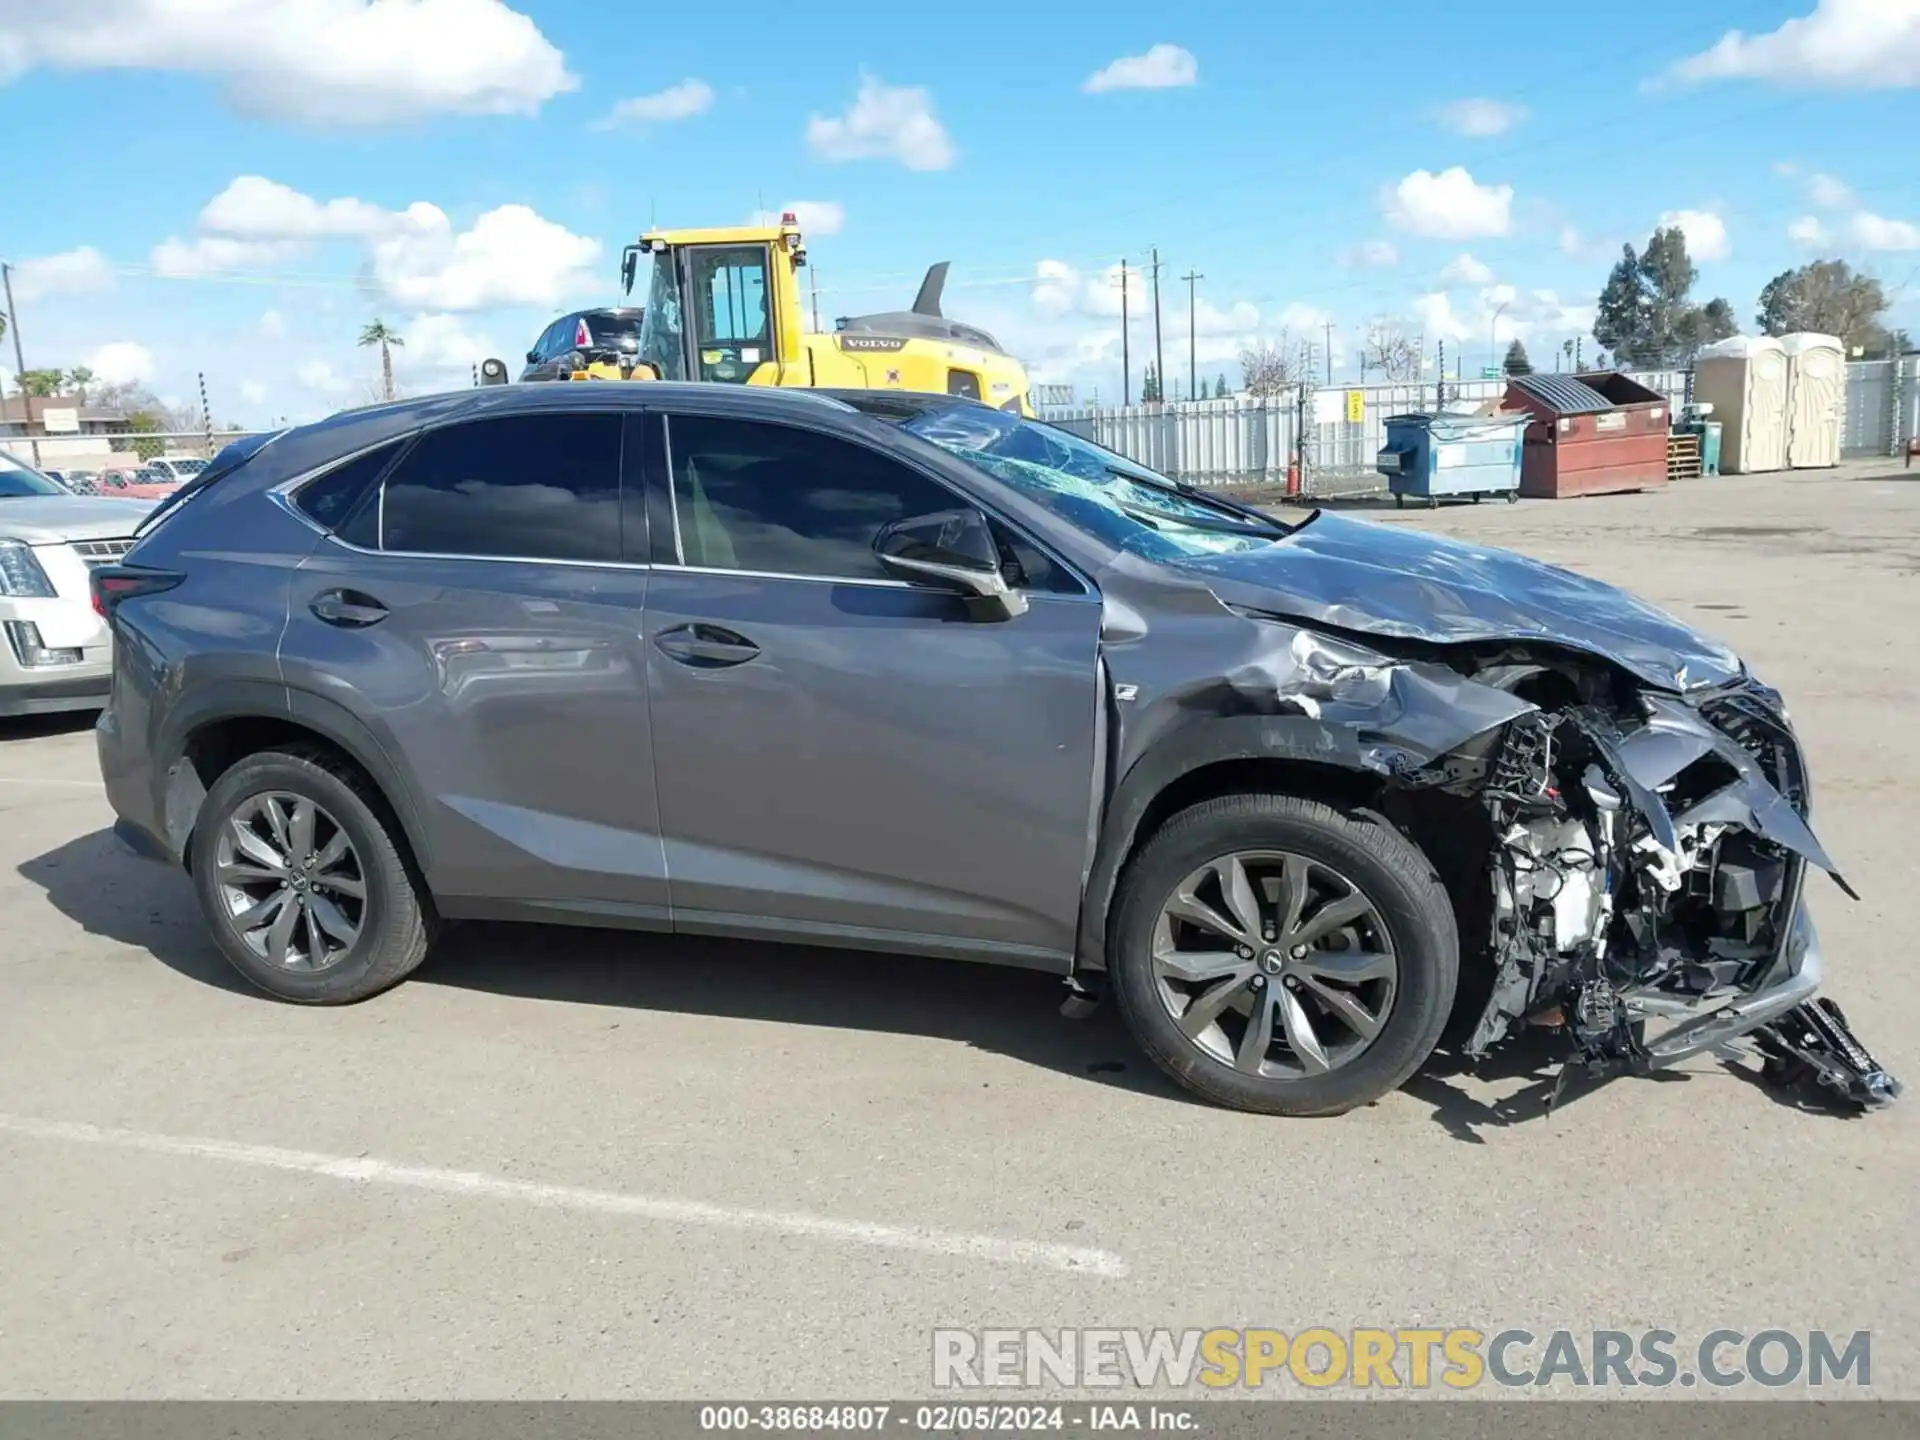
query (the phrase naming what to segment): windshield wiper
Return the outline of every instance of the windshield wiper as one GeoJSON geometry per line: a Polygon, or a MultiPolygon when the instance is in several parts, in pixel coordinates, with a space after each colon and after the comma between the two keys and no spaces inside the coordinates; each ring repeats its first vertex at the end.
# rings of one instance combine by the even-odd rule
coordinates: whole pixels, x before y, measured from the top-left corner
{"type": "Polygon", "coordinates": [[[1244,523],[1237,525],[1224,521],[1187,520],[1183,517],[1162,516],[1204,530],[1218,530],[1222,533],[1243,533],[1285,537],[1292,532],[1292,527],[1256,509],[1214,494],[1188,483],[1159,477],[1149,477],[1109,466],[1109,475],[1147,488],[1176,495],[1193,503],[1222,512],[1224,516],[1238,517],[1244,523]]]}
{"type": "Polygon", "coordinates": [[[1167,512],[1121,502],[1116,505],[1117,509],[1157,530],[1169,525],[1211,533],[1218,533],[1270,539],[1283,537],[1290,532],[1278,522],[1269,522],[1266,526],[1240,523],[1225,517],[1216,518],[1200,516],[1175,515],[1167,512]]]}

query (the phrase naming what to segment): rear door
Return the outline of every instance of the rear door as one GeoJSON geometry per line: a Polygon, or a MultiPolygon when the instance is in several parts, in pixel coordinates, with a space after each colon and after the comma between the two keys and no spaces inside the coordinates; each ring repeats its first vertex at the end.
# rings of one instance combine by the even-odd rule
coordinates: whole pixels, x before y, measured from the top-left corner
{"type": "Polygon", "coordinates": [[[971,502],[932,477],[870,446],[796,426],[675,412],[649,446],[656,565],[646,611],[646,660],[661,813],[676,928],[825,936],[885,948],[952,949],[1051,967],[1071,954],[1087,847],[1096,744],[1098,599],[1059,567],[1029,577],[1030,609],[1009,622],[975,622],[959,597],[895,581],[877,564],[870,542],[885,522],[971,502]]]}
{"type": "Polygon", "coordinates": [[[465,914],[518,905],[576,907],[666,924],[664,865],[652,781],[652,750],[640,637],[647,584],[644,511],[623,478],[625,420],[619,412],[522,414],[467,421],[427,432],[400,455],[362,460],[383,470],[374,490],[341,498],[345,516],[329,511],[331,492],[353,486],[325,475],[293,497],[334,531],[298,569],[281,657],[288,682],[351,707],[414,780],[431,843],[434,888],[465,914]]]}

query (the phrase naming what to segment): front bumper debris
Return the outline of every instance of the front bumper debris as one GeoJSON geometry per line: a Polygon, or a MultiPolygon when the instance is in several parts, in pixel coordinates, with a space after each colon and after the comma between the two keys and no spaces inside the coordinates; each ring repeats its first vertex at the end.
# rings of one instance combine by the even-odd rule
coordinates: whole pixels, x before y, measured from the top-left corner
{"type": "Polygon", "coordinates": [[[1903,1087],[1868,1053],[1851,1032],[1843,1012],[1832,999],[1821,998],[1802,1003],[1752,1032],[1752,1039],[1767,1059],[1762,1076],[1781,1087],[1799,1087],[1811,1082],[1853,1106],[1868,1110],[1883,1107],[1899,1096],[1903,1087]]]}

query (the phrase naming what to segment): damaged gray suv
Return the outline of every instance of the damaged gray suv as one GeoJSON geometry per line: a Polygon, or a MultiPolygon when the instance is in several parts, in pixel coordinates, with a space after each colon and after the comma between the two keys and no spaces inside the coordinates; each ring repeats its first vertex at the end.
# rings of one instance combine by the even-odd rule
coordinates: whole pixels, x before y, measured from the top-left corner
{"type": "Polygon", "coordinates": [[[122,837],[189,872],[215,941],[243,976],[272,995],[308,1004],[357,1001],[418,967],[444,918],[563,922],[971,958],[1060,974],[1075,1008],[1110,992],[1145,1051],[1181,1085],[1223,1104],[1295,1116],[1341,1112],[1399,1086],[1444,1039],[1473,1057],[1534,1026],[1595,1071],[1648,1069],[1745,1035],[1780,1075],[1816,1078],[1857,1104],[1879,1103],[1895,1089],[1816,992],[1822,960],[1802,891],[1831,861],[1808,827],[1810,784],[1782,703],[1724,648],[1615,588],[1510,554],[1318,512],[1290,524],[1175,483],[1061,430],[950,397],[652,385],[489,388],[371,408],[230,448],[147,524],[125,562],[93,576],[117,654],[98,750],[122,837]]]}

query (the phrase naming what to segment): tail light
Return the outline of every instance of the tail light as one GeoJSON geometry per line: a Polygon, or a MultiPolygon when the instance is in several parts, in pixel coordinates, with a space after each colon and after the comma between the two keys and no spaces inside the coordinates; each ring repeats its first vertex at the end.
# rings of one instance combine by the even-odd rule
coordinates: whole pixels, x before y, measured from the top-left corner
{"type": "Polygon", "coordinates": [[[139,566],[118,565],[97,567],[90,575],[90,587],[93,610],[103,618],[111,620],[114,609],[119,603],[129,598],[166,591],[180,584],[186,578],[178,572],[139,566]]]}

